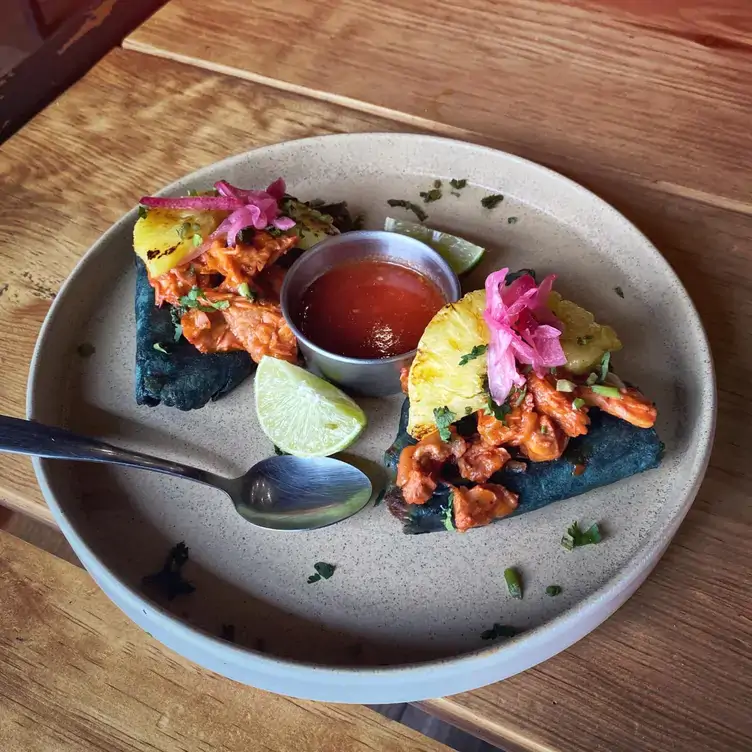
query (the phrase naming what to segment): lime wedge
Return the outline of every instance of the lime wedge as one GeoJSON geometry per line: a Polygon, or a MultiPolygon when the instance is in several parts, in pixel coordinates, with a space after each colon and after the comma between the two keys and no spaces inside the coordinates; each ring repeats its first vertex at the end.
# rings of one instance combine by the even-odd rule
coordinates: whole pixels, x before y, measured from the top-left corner
{"type": "Polygon", "coordinates": [[[423,225],[403,220],[387,217],[383,228],[387,231],[402,234],[416,239],[425,243],[435,250],[448,262],[455,274],[460,275],[468,272],[477,265],[485,252],[485,249],[462,238],[446,233],[432,229],[423,225]]]}
{"type": "Polygon", "coordinates": [[[301,457],[328,456],[345,449],[356,440],[366,425],[366,417],[361,409],[352,399],[330,383],[288,362],[266,356],[262,358],[257,370],[255,380],[255,404],[261,428],[270,440],[282,451],[301,457]]]}

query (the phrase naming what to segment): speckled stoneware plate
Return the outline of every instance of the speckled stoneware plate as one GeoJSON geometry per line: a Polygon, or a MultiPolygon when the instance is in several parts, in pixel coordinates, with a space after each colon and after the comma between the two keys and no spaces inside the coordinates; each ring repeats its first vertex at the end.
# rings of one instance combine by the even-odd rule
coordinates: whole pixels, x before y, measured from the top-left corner
{"type": "MultiPolygon", "coordinates": [[[[659,432],[667,446],[662,467],[604,489],[469,533],[405,536],[383,505],[368,508],[340,525],[309,533],[277,533],[254,528],[242,520],[222,493],[148,472],[43,460],[34,462],[38,479],[58,524],[95,580],[131,619],[172,649],[226,676],[263,688],[300,697],[343,702],[400,702],[456,693],[502,679],[541,662],[575,642],[613,613],[636,589],[662,554],[693,500],[708,459],[715,415],[714,376],[706,337],[687,293],[653,245],[613,208],[570,180],[518,157],[468,144],[419,135],[368,134],[325,137],[286,143],[243,154],[198,171],[164,190],[169,196],[205,188],[221,177],[241,186],[262,187],[283,175],[291,192],[305,199],[347,200],[356,212],[365,211],[369,228],[383,227],[391,198],[414,199],[436,179],[469,178],[469,188],[427,206],[430,225],[462,235],[490,248],[481,266],[464,282],[467,290],[480,286],[489,271],[504,266],[558,273],[557,289],[618,329],[625,347],[615,360],[618,373],[641,386],[659,404],[659,432]],[[141,577],[160,568],[167,549],[181,540],[191,548],[185,575],[197,585],[194,594],[159,603],[142,590],[141,577]],[[606,532],[603,543],[566,552],[559,542],[571,521],[599,521],[606,532]],[[523,630],[513,641],[488,643],[479,635],[497,621],[523,630]],[[513,564],[526,581],[523,601],[509,598],[502,571],[513,564]],[[332,579],[307,585],[314,562],[324,560],[338,566],[332,579]],[[505,194],[504,202],[492,211],[481,208],[480,198],[490,192],[505,194]],[[220,638],[223,625],[234,625],[234,644],[220,638]],[[562,585],[563,593],[552,599],[543,590],[552,583],[562,585]]],[[[273,451],[256,422],[251,379],[221,401],[189,414],[166,408],[138,407],[134,400],[134,271],[131,239],[135,208],[114,225],[88,252],[61,290],[42,330],[32,366],[28,397],[28,417],[227,474],[239,474],[273,451]],[[92,343],[96,351],[85,359],[76,352],[81,343],[92,343]]],[[[386,399],[360,401],[370,418],[367,432],[351,451],[377,461],[395,436],[401,396],[386,399]]]]}

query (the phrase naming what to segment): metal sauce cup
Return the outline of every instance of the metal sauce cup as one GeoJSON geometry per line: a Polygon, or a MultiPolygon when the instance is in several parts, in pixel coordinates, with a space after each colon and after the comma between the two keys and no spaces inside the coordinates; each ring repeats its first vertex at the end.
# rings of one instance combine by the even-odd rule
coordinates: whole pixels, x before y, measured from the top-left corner
{"type": "Polygon", "coordinates": [[[434,250],[418,240],[395,233],[380,231],[361,231],[342,234],[325,239],[303,254],[287,272],[281,292],[281,306],[284,317],[295,335],[309,368],[349,391],[364,396],[381,396],[397,393],[401,390],[399,377],[401,369],[410,365],[416,354],[416,350],[382,359],[361,359],[342,356],[322,349],[306,337],[299,329],[296,319],[303,294],[314,281],[332,268],[360,260],[376,260],[393,262],[409,268],[428,278],[438,287],[447,303],[457,301],[461,293],[460,283],[447,262],[434,250]]]}

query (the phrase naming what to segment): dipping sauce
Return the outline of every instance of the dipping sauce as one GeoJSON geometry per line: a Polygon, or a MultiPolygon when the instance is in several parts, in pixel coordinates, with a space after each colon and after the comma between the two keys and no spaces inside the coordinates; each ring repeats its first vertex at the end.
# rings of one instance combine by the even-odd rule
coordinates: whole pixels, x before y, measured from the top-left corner
{"type": "Polygon", "coordinates": [[[416,348],[420,338],[429,322],[446,301],[440,290],[433,282],[414,270],[391,262],[362,260],[333,268],[315,280],[304,293],[298,311],[298,325],[305,336],[318,346],[334,354],[361,359],[379,359],[406,353],[416,348]]]}

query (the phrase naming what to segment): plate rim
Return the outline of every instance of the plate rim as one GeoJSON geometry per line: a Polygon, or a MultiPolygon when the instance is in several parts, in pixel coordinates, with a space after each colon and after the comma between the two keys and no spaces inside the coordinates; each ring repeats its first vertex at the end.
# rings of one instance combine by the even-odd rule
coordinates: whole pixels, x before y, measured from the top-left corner
{"type": "MultiPolygon", "coordinates": [[[[299,145],[379,139],[414,141],[417,149],[431,143],[486,152],[568,185],[633,234],[653,256],[689,309],[701,357],[702,378],[708,381],[709,401],[703,402],[697,424],[706,426],[704,445],[698,449],[680,507],[655,533],[646,535],[623,567],[597,589],[560,614],[510,640],[456,656],[422,662],[383,667],[336,667],[276,657],[236,645],[189,624],[130,586],[100,560],[74,528],[52,491],[46,472],[52,461],[33,457],[34,474],[53,517],[88,571],[106,595],[140,627],[158,638],[163,644],[205,667],[260,688],[305,699],[357,703],[373,703],[415,701],[436,697],[439,684],[441,695],[471,690],[519,673],[565,650],[610,617],[642,584],[672,540],[697,495],[709,462],[715,431],[717,404],[715,372],[708,338],[697,309],[680,279],[650,239],[617,209],[596,194],[570,178],[536,162],[494,148],[434,135],[397,132],[371,132],[324,135],[285,141],[241,152],[204,166],[173,181],[154,195],[171,195],[182,183],[200,179],[203,172],[237,164],[251,155],[267,155],[299,145]]],[[[37,389],[42,352],[54,319],[84,266],[125,224],[134,221],[138,210],[135,206],[116,221],[86,250],[62,285],[40,328],[31,361],[27,384],[26,417],[33,421],[37,410],[37,389]]]]}

